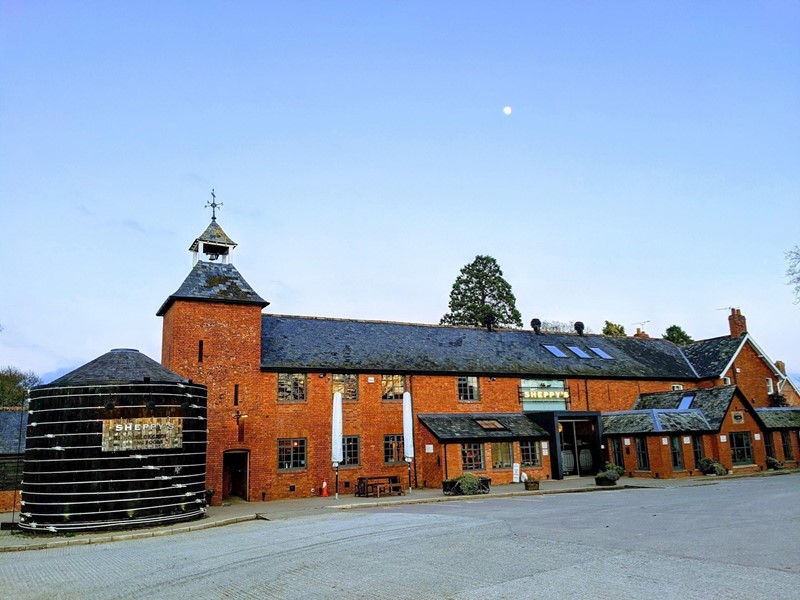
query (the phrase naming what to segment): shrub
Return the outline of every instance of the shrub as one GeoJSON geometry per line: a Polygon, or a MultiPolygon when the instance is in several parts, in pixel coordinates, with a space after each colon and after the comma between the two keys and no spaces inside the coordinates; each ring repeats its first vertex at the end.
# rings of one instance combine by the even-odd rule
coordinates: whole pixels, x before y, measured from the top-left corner
{"type": "Polygon", "coordinates": [[[474,495],[479,493],[480,487],[480,481],[478,477],[472,474],[468,473],[457,478],[458,486],[460,489],[462,494],[467,495],[474,495]]]}
{"type": "Polygon", "coordinates": [[[711,474],[720,475],[724,475],[728,473],[722,464],[715,460],[707,457],[701,459],[698,463],[697,468],[703,473],[707,475],[711,474]]]}
{"type": "Polygon", "coordinates": [[[596,478],[605,480],[615,482],[620,479],[620,473],[617,467],[601,471],[597,473],[596,478]]]}
{"type": "Polygon", "coordinates": [[[783,468],[783,464],[775,458],[769,455],[766,460],[767,466],[768,468],[777,470],[783,468]]]}
{"type": "Polygon", "coordinates": [[[606,462],[604,467],[604,471],[614,471],[618,474],[618,478],[624,475],[625,471],[624,467],[616,465],[610,462],[606,462]]]}

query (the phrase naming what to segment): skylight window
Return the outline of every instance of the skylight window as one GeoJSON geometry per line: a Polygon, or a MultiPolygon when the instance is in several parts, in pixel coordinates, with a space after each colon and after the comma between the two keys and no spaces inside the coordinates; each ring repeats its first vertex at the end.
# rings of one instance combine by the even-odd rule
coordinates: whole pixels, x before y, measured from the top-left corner
{"type": "Polygon", "coordinates": [[[564,352],[557,347],[556,346],[544,344],[543,347],[549,351],[550,353],[559,358],[565,358],[568,356],[564,352]]]}
{"type": "Polygon", "coordinates": [[[476,419],[475,421],[482,429],[487,430],[506,430],[506,427],[496,420],[492,419],[476,419]]]}
{"type": "Polygon", "coordinates": [[[691,404],[695,397],[695,394],[688,394],[683,396],[678,407],[679,410],[686,410],[690,408],[691,404]]]}
{"type": "Polygon", "coordinates": [[[568,346],[566,347],[579,357],[582,358],[587,358],[585,359],[591,358],[589,354],[588,354],[582,349],[578,347],[574,346],[568,346]]]}
{"type": "Polygon", "coordinates": [[[603,350],[599,348],[595,347],[590,347],[590,350],[595,353],[595,354],[601,358],[609,360],[614,358],[608,354],[603,350]]]}

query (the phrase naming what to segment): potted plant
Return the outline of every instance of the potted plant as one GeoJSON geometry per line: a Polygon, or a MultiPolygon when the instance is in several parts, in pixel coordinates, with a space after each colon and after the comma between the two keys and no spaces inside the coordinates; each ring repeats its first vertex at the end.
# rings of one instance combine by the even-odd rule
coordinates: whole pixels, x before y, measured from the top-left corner
{"type": "Polygon", "coordinates": [[[779,470],[783,468],[783,464],[775,458],[771,456],[767,456],[766,461],[768,468],[774,470],[779,470]]]}
{"type": "Polygon", "coordinates": [[[469,472],[457,478],[443,481],[443,493],[446,495],[472,495],[482,493],[488,493],[490,488],[491,479],[487,477],[474,475],[469,472]]]}
{"type": "Polygon", "coordinates": [[[596,486],[614,486],[621,476],[621,472],[625,472],[622,468],[607,462],[604,469],[596,474],[595,479],[596,486]]]}
{"type": "Polygon", "coordinates": [[[526,491],[532,491],[539,490],[539,484],[540,486],[539,478],[535,476],[528,476],[528,474],[523,472],[520,477],[526,491]]]}
{"type": "Polygon", "coordinates": [[[718,461],[706,457],[701,459],[698,462],[697,466],[700,471],[706,475],[715,476],[728,474],[723,465],[718,461]]]}

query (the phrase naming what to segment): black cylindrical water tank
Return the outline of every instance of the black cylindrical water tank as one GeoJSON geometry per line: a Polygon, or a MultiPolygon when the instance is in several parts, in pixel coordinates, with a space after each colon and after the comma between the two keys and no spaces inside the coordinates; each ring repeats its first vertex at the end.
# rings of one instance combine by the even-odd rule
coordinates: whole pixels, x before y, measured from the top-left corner
{"type": "Polygon", "coordinates": [[[71,532],[130,528],[172,523],[201,517],[206,510],[205,482],[207,433],[207,389],[203,386],[194,384],[135,350],[122,349],[111,351],[47,385],[34,388],[31,393],[22,484],[21,528],[27,531],[71,532]]]}

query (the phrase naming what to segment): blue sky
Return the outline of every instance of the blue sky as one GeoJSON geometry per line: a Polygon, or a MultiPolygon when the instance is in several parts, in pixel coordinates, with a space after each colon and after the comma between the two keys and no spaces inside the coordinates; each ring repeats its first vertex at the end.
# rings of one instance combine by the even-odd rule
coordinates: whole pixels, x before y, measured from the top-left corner
{"type": "Polygon", "coordinates": [[[238,243],[233,262],[276,313],[433,323],[446,312],[450,289],[460,268],[480,253],[495,256],[511,284],[524,320],[581,320],[598,333],[606,319],[659,336],[674,323],[697,339],[727,334],[729,307],[740,307],[757,342],[773,358],[800,374],[799,309],[786,282],[784,253],[800,241],[800,4],[789,2],[37,2],[0,0],[0,181],[2,217],[3,284],[0,288],[0,363],[46,375],[76,367],[114,347],[133,347],[160,359],[161,320],[154,313],[192,267],[187,249],[211,219],[204,205],[216,188],[221,226],[238,243]]]}

